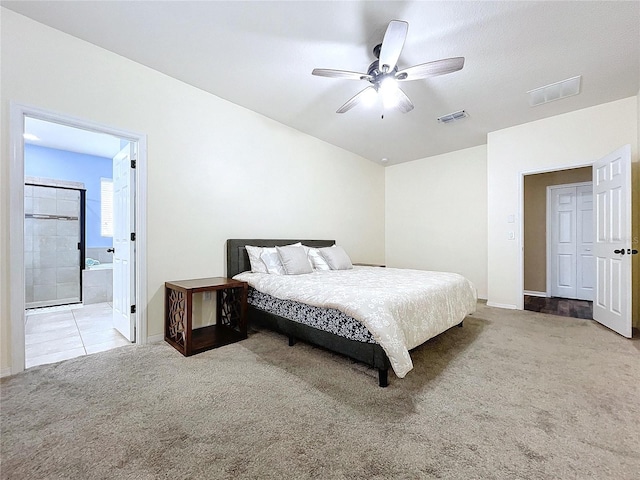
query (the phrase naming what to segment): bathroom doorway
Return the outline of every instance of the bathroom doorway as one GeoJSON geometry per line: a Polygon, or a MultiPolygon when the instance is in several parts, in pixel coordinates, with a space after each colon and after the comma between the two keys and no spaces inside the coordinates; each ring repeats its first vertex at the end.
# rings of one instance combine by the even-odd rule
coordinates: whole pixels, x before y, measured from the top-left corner
{"type": "MultiPolygon", "coordinates": [[[[141,183],[146,175],[144,137],[100,126],[27,107],[12,105],[12,128],[13,160],[11,164],[12,198],[22,197],[22,202],[12,202],[11,273],[12,287],[12,373],[17,373],[27,367],[62,360],[134,343],[143,343],[143,338],[127,340],[113,328],[113,292],[112,256],[113,200],[108,201],[113,174],[113,156],[127,146],[133,154],[131,167],[141,166],[141,183]],[[96,163],[102,163],[102,170],[96,175],[96,163]]],[[[145,232],[143,227],[137,230],[140,251],[133,254],[131,299],[134,303],[145,294],[134,292],[143,283],[144,261],[135,272],[136,259],[143,257],[145,232]]],[[[144,213],[146,191],[135,192],[135,178],[131,192],[133,198],[132,212],[144,213]]],[[[132,331],[146,333],[146,328],[139,328],[146,309],[142,308],[131,315],[132,331]]]]}
{"type": "Polygon", "coordinates": [[[92,132],[26,116],[24,137],[25,205],[24,253],[25,265],[25,367],[58,361],[130,344],[131,343],[112,326],[113,292],[112,256],[113,246],[113,209],[112,186],[113,158],[128,141],[110,135],[92,132]]]}

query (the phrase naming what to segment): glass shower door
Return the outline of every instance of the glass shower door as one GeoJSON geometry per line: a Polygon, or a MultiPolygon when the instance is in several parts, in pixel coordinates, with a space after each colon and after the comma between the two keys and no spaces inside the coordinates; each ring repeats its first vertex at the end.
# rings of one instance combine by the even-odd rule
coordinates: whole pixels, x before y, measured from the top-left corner
{"type": "Polygon", "coordinates": [[[80,243],[81,239],[81,190],[65,187],[37,184],[26,184],[25,189],[25,300],[26,308],[31,308],[76,303],[81,301],[80,243]]]}

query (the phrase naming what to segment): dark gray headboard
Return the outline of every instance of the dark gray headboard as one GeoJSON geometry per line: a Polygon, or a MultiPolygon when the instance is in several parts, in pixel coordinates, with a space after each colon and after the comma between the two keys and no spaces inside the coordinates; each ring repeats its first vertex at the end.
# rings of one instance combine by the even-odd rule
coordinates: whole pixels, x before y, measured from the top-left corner
{"type": "Polygon", "coordinates": [[[299,242],[307,246],[319,248],[335,245],[335,240],[294,240],[290,239],[286,240],[262,239],[227,239],[227,271],[226,276],[230,278],[239,273],[251,270],[248,255],[244,245],[270,247],[281,246],[299,242]]]}

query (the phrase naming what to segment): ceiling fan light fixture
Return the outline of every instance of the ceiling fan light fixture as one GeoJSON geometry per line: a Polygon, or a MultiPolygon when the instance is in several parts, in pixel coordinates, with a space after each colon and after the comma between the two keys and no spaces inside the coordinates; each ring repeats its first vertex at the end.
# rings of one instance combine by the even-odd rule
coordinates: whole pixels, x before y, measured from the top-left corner
{"type": "Polygon", "coordinates": [[[396,80],[392,76],[388,76],[382,80],[380,84],[379,91],[381,98],[382,98],[383,106],[387,109],[393,108],[398,105],[399,100],[398,95],[398,85],[396,80]]]}
{"type": "Polygon", "coordinates": [[[408,30],[408,22],[393,19],[388,25],[382,43],[376,46],[373,51],[376,58],[369,66],[366,73],[361,73],[343,70],[317,68],[312,70],[312,75],[357,80],[364,80],[370,83],[368,87],[358,93],[341,106],[335,113],[343,114],[361,102],[369,104],[373,96],[380,99],[384,109],[398,108],[402,113],[408,113],[414,109],[414,105],[406,94],[398,85],[399,81],[417,80],[433,76],[448,74],[462,69],[464,65],[464,57],[457,57],[433,61],[423,64],[413,66],[399,71],[397,63],[403,48],[408,30]]]}
{"type": "Polygon", "coordinates": [[[378,97],[377,96],[375,89],[371,88],[365,91],[362,96],[361,101],[364,107],[369,107],[373,106],[376,102],[378,97]]]}

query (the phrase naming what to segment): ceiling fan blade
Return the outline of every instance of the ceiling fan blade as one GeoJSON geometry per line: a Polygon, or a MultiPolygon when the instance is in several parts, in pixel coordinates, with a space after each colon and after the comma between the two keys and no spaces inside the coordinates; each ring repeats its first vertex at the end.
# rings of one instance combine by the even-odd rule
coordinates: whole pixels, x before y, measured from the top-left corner
{"type": "Polygon", "coordinates": [[[396,65],[404,44],[407,35],[408,27],[408,23],[403,21],[392,20],[388,26],[382,42],[379,59],[380,70],[384,73],[392,71],[396,65]]]}
{"type": "Polygon", "coordinates": [[[403,113],[407,113],[414,109],[414,105],[405,93],[399,88],[397,88],[397,98],[398,96],[397,108],[403,113]]]}
{"type": "Polygon", "coordinates": [[[335,78],[341,78],[359,80],[372,80],[372,78],[369,74],[347,71],[342,70],[326,69],[319,69],[317,68],[312,71],[312,75],[328,77],[335,78]]]}
{"type": "Polygon", "coordinates": [[[455,57],[453,58],[443,59],[418,65],[414,66],[398,71],[395,76],[398,81],[407,81],[414,80],[451,73],[462,69],[464,65],[464,57],[455,57]]]}
{"type": "Polygon", "coordinates": [[[344,113],[351,109],[364,100],[368,96],[370,95],[375,97],[376,93],[374,86],[368,86],[354,96],[338,109],[336,113],[344,113]]]}

